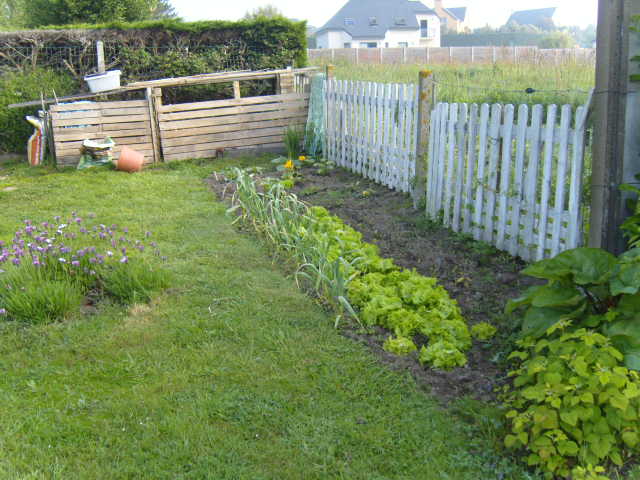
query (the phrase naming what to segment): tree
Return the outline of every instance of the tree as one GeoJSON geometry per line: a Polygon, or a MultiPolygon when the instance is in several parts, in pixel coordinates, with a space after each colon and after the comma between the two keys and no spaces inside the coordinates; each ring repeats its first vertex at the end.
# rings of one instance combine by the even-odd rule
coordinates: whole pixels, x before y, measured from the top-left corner
{"type": "Polygon", "coordinates": [[[64,25],[80,23],[100,23],[118,21],[136,21],[152,19],[159,6],[159,0],[30,0],[28,9],[26,13],[26,25],[30,27],[36,27],[48,25],[64,25]]]}
{"type": "Polygon", "coordinates": [[[153,12],[151,18],[156,20],[163,19],[180,19],[175,9],[169,0],[159,0],[156,7],[153,12]]]}
{"type": "Polygon", "coordinates": [[[538,44],[539,48],[547,49],[560,48],[574,48],[576,44],[575,39],[568,33],[563,31],[559,31],[550,33],[542,38],[538,44]]]}
{"type": "Polygon", "coordinates": [[[257,8],[252,11],[249,11],[244,15],[243,20],[254,20],[258,18],[265,18],[284,17],[283,13],[275,6],[271,4],[268,4],[257,8]]]}
{"type": "Polygon", "coordinates": [[[6,30],[13,28],[21,28],[24,24],[25,5],[23,0],[0,0],[0,29],[6,30]]]}

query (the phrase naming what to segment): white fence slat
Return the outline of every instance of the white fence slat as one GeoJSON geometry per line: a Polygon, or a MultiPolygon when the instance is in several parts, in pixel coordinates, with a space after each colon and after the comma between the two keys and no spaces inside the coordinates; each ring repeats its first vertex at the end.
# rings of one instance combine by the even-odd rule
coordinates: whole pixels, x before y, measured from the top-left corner
{"type": "Polygon", "coordinates": [[[459,116],[456,128],[456,165],[454,169],[451,173],[455,182],[454,202],[452,228],[456,232],[460,231],[460,221],[462,205],[463,186],[465,167],[465,148],[466,144],[465,139],[465,130],[468,120],[468,104],[461,104],[459,110],[459,116]]]}
{"type": "Polygon", "coordinates": [[[463,208],[462,212],[463,218],[463,223],[462,230],[467,233],[472,233],[472,213],[474,196],[473,195],[473,184],[477,158],[476,151],[476,144],[478,132],[478,114],[479,108],[477,104],[472,104],[469,115],[467,154],[468,156],[467,160],[464,193],[463,208]]]}
{"type": "Polygon", "coordinates": [[[504,250],[506,237],[508,214],[509,199],[511,191],[511,175],[514,119],[514,106],[510,104],[504,107],[504,123],[502,143],[502,160],[500,168],[499,201],[497,216],[497,232],[496,245],[498,249],[504,250]]]}
{"type": "Polygon", "coordinates": [[[483,221],[483,217],[485,182],[485,172],[487,160],[487,154],[488,150],[487,146],[490,111],[490,106],[484,103],[481,107],[479,146],[478,165],[476,179],[475,210],[474,208],[474,239],[479,240],[484,239],[483,221]]]}
{"type": "Polygon", "coordinates": [[[585,141],[584,123],[581,121],[587,113],[585,106],[578,107],[575,117],[576,119],[576,124],[581,126],[574,131],[573,142],[573,149],[571,161],[571,170],[569,200],[569,207],[568,207],[570,218],[568,226],[569,233],[568,234],[567,248],[575,248],[581,245],[580,228],[582,216],[580,198],[582,190],[583,166],[584,161],[585,141]]]}
{"type": "Polygon", "coordinates": [[[444,104],[441,113],[441,124],[439,130],[440,141],[438,146],[439,150],[438,157],[438,168],[436,174],[436,203],[434,207],[434,218],[437,218],[443,206],[444,180],[447,146],[447,134],[450,110],[450,104],[444,104]]]}
{"type": "Polygon", "coordinates": [[[498,179],[498,166],[500,155],[500,134],[502,119],[502,105],[494,104],[492,108],[490,129],[489,134],[490,149],[488,179],[485,189],[487,193],[487,197],[484,222],[485,227],[484,238],[487,243],[493,243],[494,237],[494,222],[496,198],[496,194],[498,179]]]}
{"type": "Polygon", "coordinates": [[[447,130],[447,136],[448,160],[445,171],[444,180],[444,222],[444,226],[451,226],[451,221],[452,196],[454,191],[453,184],[454,176],[453,172],[455,164],[456,128],[458,117],[459,104],[454,103],[450,105],[449,127],[447,130]]]}
{"type": "Polygon", "coordinates": [[[530,139],[531,147],[528,161],[526,169],[524,202],[526,211],[526,215],[525,228],[523,238],[524,243],[522,257],[526,260],[532,260],[535,256],[534,249],[538,239],[535,235],[536,215],[535,208],[537,204],[538,192],[537,188],[540,169],[540,163],[542,132],[543,105],[534,105],[532,113],[532,127],[530,139]]]}
{"type": "Polygon", "coordinates": [[[556,187],[554,205],[555,214],[553,219],[551,256],[556,256],[561,250],[560,244],[561,240],[561,232],[562,222],[561,215],[565,208],[566,178],[568,158],[569,136],[569,131],[571,124],[572,109],[570,105],[564,105],[561,110],[560,133],[560,138],[556,179],[556,187]]]}
{"type": "MultiPolygon", "coordinates": [[[[555,126],[557,114],[557,105],[549,105],[547,111],[547,115],[544,138],[545,145],[544,156],[544,163],[541,190],[541,197],[540,204],[548,207],[550,198],[553,169],[553,159],[555,126]]],[[[536,256],[536,260],[540,260],[544,258],[545,254],[548,227],[549,209],[543,208],[540,214],[540,218],[538,226],[538,240],[536,256]]]]}
{"type": "Polygon", "coordinates": [[[514,172],[513,193],[511,204],[511,224],[509,244],[508,250],[511,255],[518,255],[521,249],[520,244],[521,231],[520,228],[520,220],[523,206],[522,202],[523,198],[524,159],[525,159],[527,145],[526,140],[529,112],[528,106],[523,104],[519,106],[518,111],[516,141],[514,172]]]}

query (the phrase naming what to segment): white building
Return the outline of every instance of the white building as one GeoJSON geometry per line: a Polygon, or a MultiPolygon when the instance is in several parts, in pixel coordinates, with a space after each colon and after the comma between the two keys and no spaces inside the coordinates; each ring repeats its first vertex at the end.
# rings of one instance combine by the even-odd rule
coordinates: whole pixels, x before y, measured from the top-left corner
{"type": "Polygon", "coordinates": [[[422,46],[435,47],[440,47],[440,20],[436,12],[418,1],[406,0],[349,0],[325,25],[316,32],[317,48],[369,48],[414,47],[422,46]]]}

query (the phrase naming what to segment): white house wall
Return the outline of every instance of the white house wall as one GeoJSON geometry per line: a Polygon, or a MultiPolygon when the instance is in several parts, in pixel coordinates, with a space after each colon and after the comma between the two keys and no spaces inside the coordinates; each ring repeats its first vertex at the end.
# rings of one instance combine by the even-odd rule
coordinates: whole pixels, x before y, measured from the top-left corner
{"type": "Polygon", "coordinates": [[[325,31],[317,35],[316,39],[317,41],[317,48],[343,48],[346,43],[352,43],[353,41],[351,36],[345,31],[333,31],[325,31]]]}

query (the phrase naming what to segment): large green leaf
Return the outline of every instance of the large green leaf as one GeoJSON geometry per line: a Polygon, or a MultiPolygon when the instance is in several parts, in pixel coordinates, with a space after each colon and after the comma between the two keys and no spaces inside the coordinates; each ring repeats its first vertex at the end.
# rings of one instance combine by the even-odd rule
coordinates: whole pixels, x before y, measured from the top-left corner
{"type": "Polygon", "coordinates": [[[523,321],[522,330],[523,337],[531,336],[535,338],[539,338],[545,334],[546,330],[562,319],[566,315],[571,312],[565,308],[544,308],[532,307],[526,313],[523,321]]]}
{"type": "Polygon", "coordinates": [[[631,263],[629,264],[621,264],[617,267],[614,275],[611,280],[611,293],[615,296],[622,294],[635,295],[640,289],[640,263],[631,263]]]}
{"type": "Polygon", "coordinates": [[[616,263],[616,258],[611,254],[603,250],[595,248],[576,248],[562,253],[551,259],[541,261],[525,269],[523,273],[534,277],[565,282],[569,281],[579,285],[602,284],[607,282],[616,263]]]}
{"type": "Polygon", "coordinates": [[[632,318],[628,318],[623,320],[619,320],[605,326],[603,333],[610,338],[612,343],[624,356],[625,365],[629,368],[635,370],[640,370],[640,311],[632,318]]]}
{"type": "Polygon", "coordinates": [[[526,290],[523,295],[508,302],[505,309],[505,314],[510,314],[514,312],[518,308],[525,305],[530,305],[533,299],[536,295],[539,290],[545,287],[541,286],[533,286],[526,290]]]}
{"type": "Polygon", "coordinates": [[[576,306],[585,300],[585,298],[581,291],[572,286],[565,286],[559,283],[550,283],[536,291],[532,299],[531,304],[535,307],[563,307],[576,306]]]}

